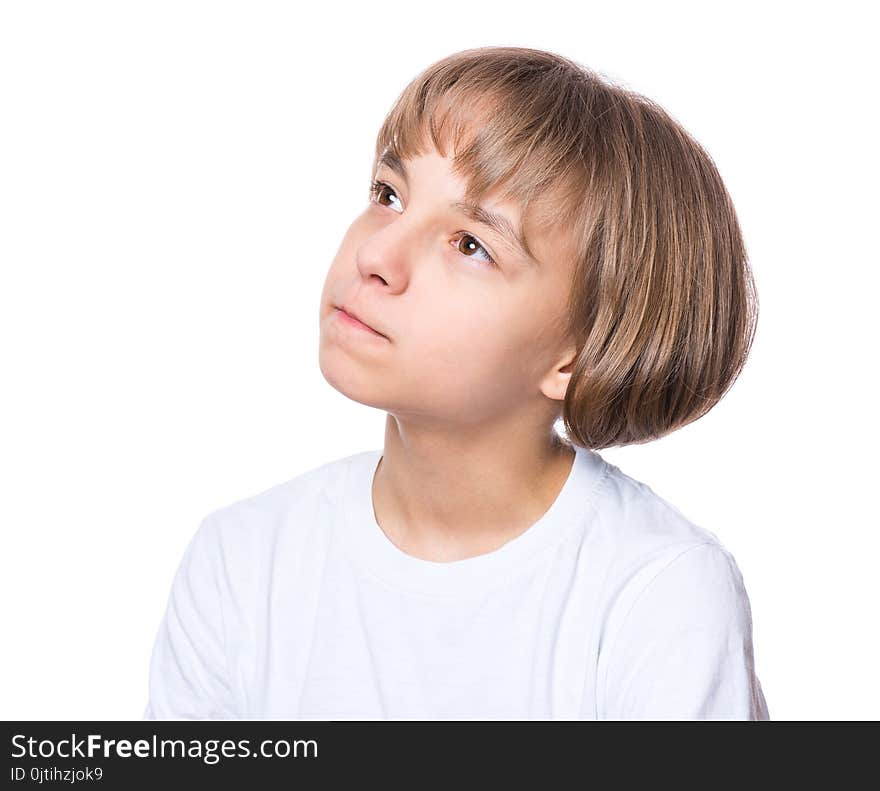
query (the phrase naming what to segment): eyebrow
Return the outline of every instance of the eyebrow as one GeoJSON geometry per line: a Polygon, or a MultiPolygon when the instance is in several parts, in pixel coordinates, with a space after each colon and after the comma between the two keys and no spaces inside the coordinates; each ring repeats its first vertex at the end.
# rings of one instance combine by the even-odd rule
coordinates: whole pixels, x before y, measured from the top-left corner
{"type": "MultiPolygon", "coordinates": [[[[523,234],[507,217],[487,209],[477,204],[465,201],[451,201],[449,206],[475,222],[482,224],[494,230],[520,253],[530,265],[537,266],[538,262],[531,254],[523,234]]],[[[378,157],[376,165],[377,169],[383,165],[408,182],[408,175],[406,167],[401,158],[391,151],[385,151],[378,157]]]]}

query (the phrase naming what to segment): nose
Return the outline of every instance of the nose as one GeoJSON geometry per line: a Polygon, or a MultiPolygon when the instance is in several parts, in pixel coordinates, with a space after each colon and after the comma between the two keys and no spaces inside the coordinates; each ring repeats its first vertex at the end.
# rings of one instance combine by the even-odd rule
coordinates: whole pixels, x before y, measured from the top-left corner
{"type": "Polygon", "coordinates": [[[424,255],[423,247],[427,244],[430,235],[424,222],[418,220],[414,212],[389,219],[379,227],[373,228],[361,242],[357,250],[357,265],[365,278],[375,274],[386,283],[405,277],[413,261],[424,255]]]}

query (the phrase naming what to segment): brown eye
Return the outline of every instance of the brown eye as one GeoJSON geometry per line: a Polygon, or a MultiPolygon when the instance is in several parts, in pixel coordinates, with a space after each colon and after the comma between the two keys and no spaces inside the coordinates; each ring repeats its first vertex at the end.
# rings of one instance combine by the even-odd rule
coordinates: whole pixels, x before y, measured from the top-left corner
{"type": "Polygon", "coordinates": [[[458,251],[467,257],[475,257],[471,252],[481,250],[485,256],[484,258],[478,258],[478,260],[484,260],[486,263],[495,264],[495,262],[488,250],[473,236],[467,233],[463,233],[459,238],[456,247],[458,251]]]}
{"type": "Polygon", "coordinates": [[[389,205],[382,201],[383,196],[385,196],[389,193],[399,202],[395,192],[388,184],[380,181],[374,180],[370,186],[369,196],[370,200],[384,206],[389,205]]]}

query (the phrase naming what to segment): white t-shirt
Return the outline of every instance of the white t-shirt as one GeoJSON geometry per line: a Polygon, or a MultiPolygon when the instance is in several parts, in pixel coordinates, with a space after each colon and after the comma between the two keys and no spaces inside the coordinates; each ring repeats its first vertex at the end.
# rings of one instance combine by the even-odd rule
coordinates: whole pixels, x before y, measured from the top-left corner
{"type": "Polygon", "coordinates": [[[644,484],[628,476],[594,452],[577,447],[571,472],[553,505],[528,530],[492,552],[453,562],[433,562],[406,554],[390,541],[374,518],[371,481],[383,451],[367,451],[333,461],[268,490],[207,514],[192,538],[178,568],[151,657],[146,719],[151,719],[444,720],[770,719],[754,666],[750,604],[736,561],[713,533],[694,524],[644,484]]]}

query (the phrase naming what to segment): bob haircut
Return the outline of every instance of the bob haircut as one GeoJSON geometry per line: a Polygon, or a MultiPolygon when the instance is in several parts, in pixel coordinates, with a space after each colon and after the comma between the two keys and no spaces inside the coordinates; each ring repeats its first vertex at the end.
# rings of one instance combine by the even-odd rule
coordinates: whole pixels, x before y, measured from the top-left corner
{"type": "Polygon", "coordinates": [[[709,154],[658,104],[567,58],[546,51],[514,47],[486,47],[457,52],[429,66],[405,87],[384,120],[376,140],[373,174],[381,158],[406,159],[424,154],[431,145],[445,157],[447,143],[454,150],[452,169],[468,184],[465,200],[477,202],[489,191],[521,208],[526,249],[530,228],[557,229],[574,263],[570,294],[560,325],[577,350],[561,414],[568,440],[591,450],[648,442],[686,425],[708,412],[735,382],[748,356],[757,326],[758,299],[733,203],[709,154]]]}

